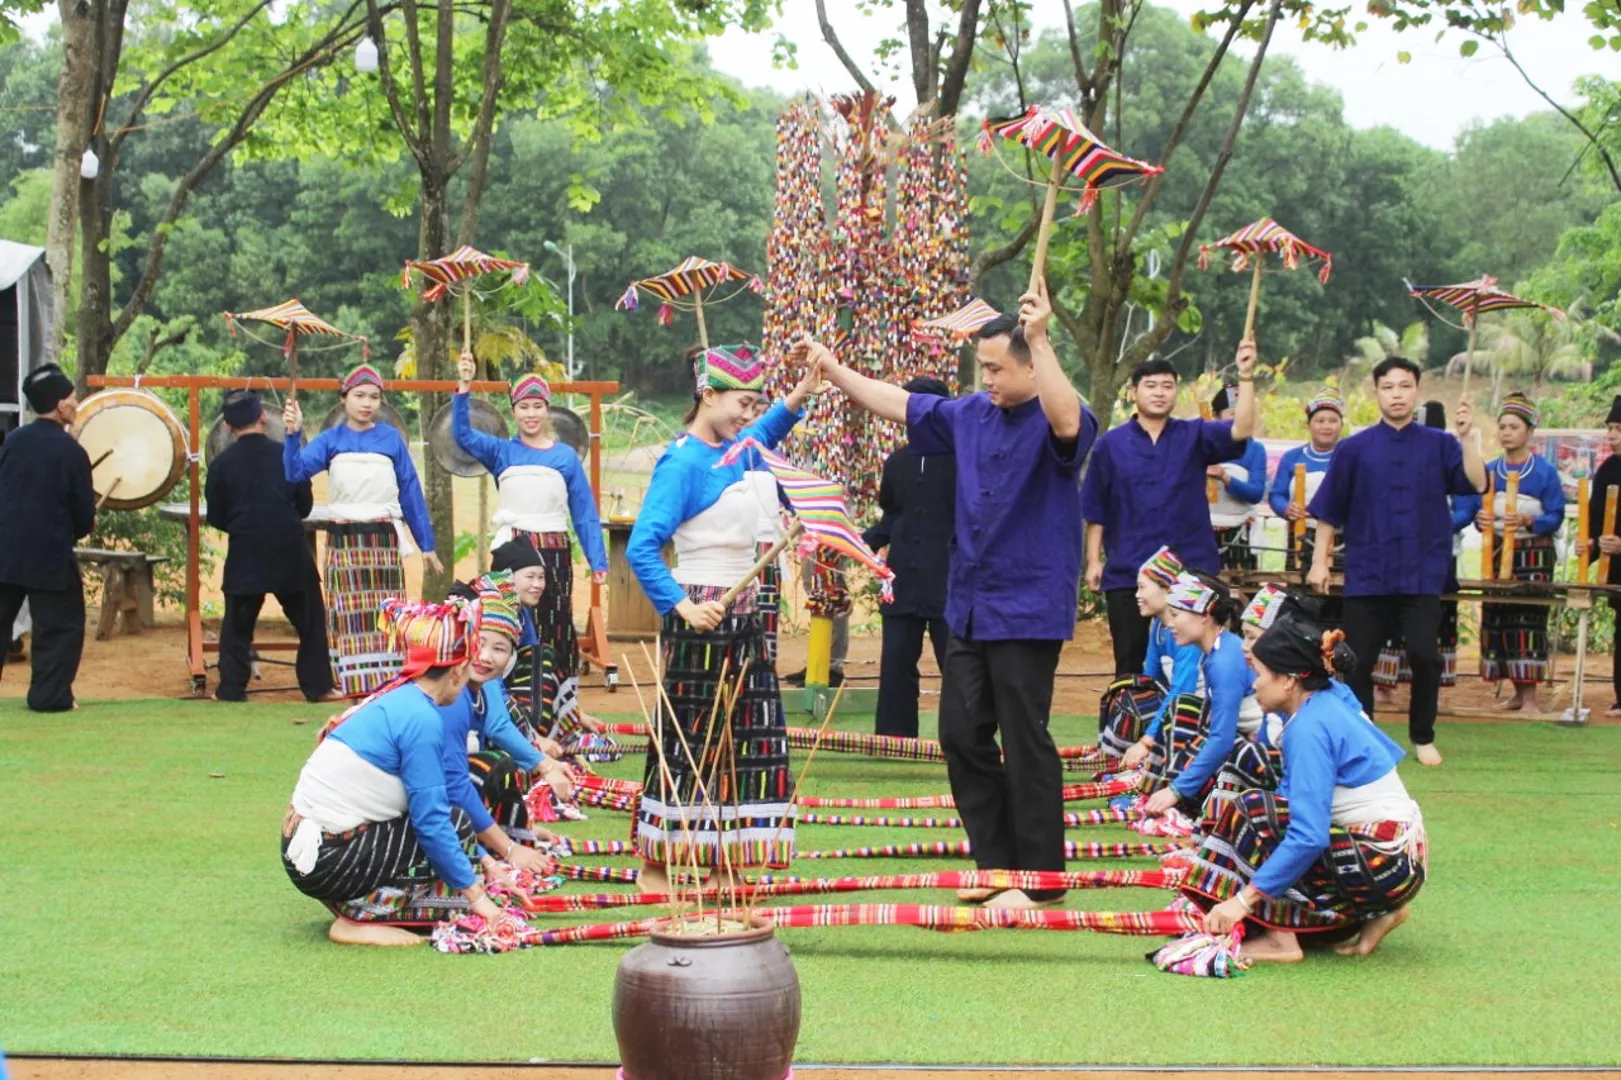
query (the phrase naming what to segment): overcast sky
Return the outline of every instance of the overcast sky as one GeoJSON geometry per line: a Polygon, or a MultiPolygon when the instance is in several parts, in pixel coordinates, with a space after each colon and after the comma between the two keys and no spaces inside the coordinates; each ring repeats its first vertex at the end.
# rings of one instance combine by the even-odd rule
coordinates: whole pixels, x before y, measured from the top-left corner
{"type": "MultiPolygon", "coordinates": [[[[1337,88],[1344,99],[1346,120],[1357,128],[1387,124],[1432,147],[1450,149],[1457,134],[1473,120],[1523,115],[1547,107],[1492,46],[1484,45],[1473,59],[1459,58],[1456,33],[1436,44],[1434,31],[1392,32],[1375,21],[1355,48],[1343,51],[1304,42],[1293,24],[1279,24],[1272,48],[1295,57],[1309,77],[1337,88]],[[1397,53],[1410,52],[1411,63],[1399,64],[1397,53]]],[[[781,91],[838,92],[854,85],[820,35],[813,0],[787,0],[776,30],[758,36],[733,30],[709,45],[715,66],[751,85],[766,85],[781,91]],[[780,70],[770,67],[771,46],[778,30],[798,45],[798,70],[780,70]]],[[[1526,71],[1560,102],[1571,102],[1574,77],[1590,72],[1621,80],[1621,54],[1588,47],[1589,25],[1574,3],[1572,12],[1549,24],[1525,19],[1510,33],[1510,44],[1526,71]]],[[[870,17],[861,15],[856,0],[826,0],[829,15],[847,51],[860,60],[871,78],[883,85],[878,65],[870,61],[872,47],[886,36],[898,36],[901,17],[898,8],[870,17]]],[[[1036,26],[1062,25],[1061,0],[1034,0],[1036,26]]],[[[904,74],[901,82],[886,85],[903,117],[915,103],[904,74]]],[[[1208,6],[1195,0],[1155,0],[1187,15],[1208,6]]]]}

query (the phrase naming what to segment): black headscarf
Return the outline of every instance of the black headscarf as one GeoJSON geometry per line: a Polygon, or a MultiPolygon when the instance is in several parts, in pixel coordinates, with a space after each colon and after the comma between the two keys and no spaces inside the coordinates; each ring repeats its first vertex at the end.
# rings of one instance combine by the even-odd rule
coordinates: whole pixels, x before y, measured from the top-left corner
{"type": "Polygon", "coordinates": [[[1331,678],[1348,676],[1355,663],[1355,655],[1344,642],[1342,633],[1338,631],[1325,632],[1320,625],[1303,616],[1298,610],[1284,609],[1270,628],[1251,647],[1253,657],[1277,674],[1298,678],[1305,689],[1313,691],[1325,689],[1331,678]]]}
{"type": "Polygon", "coordinates": [[[515,571],[534,566],[545,566],[538,551],[528,539],[515,538],[492,550],[491,571],[515,571]]]}
{"type": "Polygon", "coordinates": [[[945,382],[937,378],[926,376],[919,376],[908,381],[903,388],[909,393],[930,395],[944,397],[950,397],[949,388],[945,382]]]}

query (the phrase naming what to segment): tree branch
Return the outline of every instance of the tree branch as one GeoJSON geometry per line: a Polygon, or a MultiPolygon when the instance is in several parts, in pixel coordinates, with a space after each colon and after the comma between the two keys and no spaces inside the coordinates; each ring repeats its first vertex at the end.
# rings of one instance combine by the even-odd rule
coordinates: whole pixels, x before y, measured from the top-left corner
{"type": "Polygon", "coordinates": [[[412,81],[417,134],[425,149],[431,143],[432,133],[427,101],[426,79],[418,20],[419,10],[416,0],[402,0],[407,36],[408,52],[412,81]]]}
{"type": "MultiPolygon", "coordinates": [[[[451,173],[449,163],[452,157],[452,139],[451,114],[455,96],[454,62],[455,56],[455,11],[449,4],[442,4],[438,7],[435,33],[436,66],[434,84],[432,152],[443,178],[447,181],[451,173]]],[[[494,60],[499,73],[499,53],[494,60]]]]}
{"type": "Polygon", "coordinates": [[[905,0],[905,21],[907,29],[915,96],[920,106],[936,98],[938,84],[934,52],[932,48],[929,14],[924,0],[905,0]]]}
{"type": "Polygon", "coordinates": [[[1023,251],[1035,234],[1039,225],[1039,218],[1032,216],[1008,243],[1000,247],[987,249],[983,251],[972,260],[969,269],[969,281],[971,286],[977,283],[984,273],[993,268],[1014,259],[1023,251]]]}
{"type": "Polygon", "coordinates": [[[1520,75],[1525,84],[1541,97],[1568,121],[1575,126],[1601,156],[1617,190],[1621,193],[1621,170],[1608,150],[1579,118],[1554,99],[1532,79],[1508,47],[1506,39],[1487,37],[1499,47],[1505,57],[1520,75]]]}
{"type": "Polygon", "coordinates": [[[825,0],[816,0],[815,4],[819,25],[824,39],[844,67],[862,90],[868,93],[876,94],[876,88],[843,47],[835,30],[827,15],[825,0]]]}
{"type": "Polygon", "coordinates": [[[183,68],[210,55],[230,42],[250,21],[271,4],[274,0],[259,0],[241,19],[211,43],[174,62],[143,87],[135,99],[124,125],[114,133],[109,142],[109,150],[115,156],[124,139],[135,126],[143,110],[166,80],[183,68]]]}
{"type": "Polygon", "coordinates": [[[1071,0],[1063,0],[1066,22],[1066,28],[1072,63],[1078,87],[1084,98],[1091,90],[1080,48],[1080,40],[1071,0]]]}
{"type": "MultiPolygon", "coordinates": [[[[447,177],[457,172],[473,151],[482,144],[481,153],[486,162],[496,109],[504,77],[503,59],[504,37],[511,8],[511,0],[494,0],[486,33],[482,95],[473,131],[445,168],[447,177]]],[[[478,191],[469,190],[469,199],[476,208],[476,200],[482,197],[482,166],[474,164],[480,180],[478,191]]]]}
{"type": "Polygon", "coordinates": [[[378,78],[395,124],[407,148],[420,169],[427,169],[428,161],[425,150],[406,112],[394,78],[381,14],[375,0],[366,0],[368,9],[368,33],[378,48],[379,60],[378,78]]]}
{"type": "Polygon", "coordinates": [[[953,116],[957,113],[970,68],[977,35],[981,0],[963,0],[952,54],[946,64],[941,82],[939,94],[941,116],[953,116]]]}

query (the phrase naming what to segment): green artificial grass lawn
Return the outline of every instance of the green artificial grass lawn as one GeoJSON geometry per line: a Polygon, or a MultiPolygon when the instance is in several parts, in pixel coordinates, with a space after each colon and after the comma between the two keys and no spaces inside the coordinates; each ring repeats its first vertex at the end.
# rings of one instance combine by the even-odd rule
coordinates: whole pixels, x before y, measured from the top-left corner
{"type": "MultiPolygon", "coordinates": [[[[1313,953],[1297,967],[1265,966],[1231,982],[1160,975],[1142,957],[1152,940],[1079,933],[1004,931],[946,935],[898,926],[783,930],[804,987],[799,1060],[836,1062],[1311,1065],[1580,1065],[1621,1061],[1614,952],[1621,928],[1621,728],[1453,724],[1440,733],[1449,763],[1439,771],[1402,766],[1431,831],[1432,875],[1407,924],[1371,959],[1313,953]]],[[[89,704],[71,717],[34,715],[5,700],[0,720],[0,1044],[14,1052],[473,1060],[617,1060],[609,1010],[616,961],[634,942],[575,945],[491,957],[333,947],[324,937],[329,915],[290,885],[278,859],[278,824],[322,713],[315,707],[167,702],[89,704]]],[[[808,793],[876,796],[945,792],[944,767],[819,754],[808,793]]],[[[949,838],[941,831],[804,827],[801,848],[949,838]]],[[[1168,894],[1143,889],[1071,893],[1069,906],[1114,910],[1161,907],[1168,894]]],[[[917,859],[797,864],[799,874],[916,872],[946,865],[917,859]]],[[[605,840],[627,836],[627,816],[601,809],[567,832],[605,840]]],[[[1094,720],[1068,717],[1054,723],[1061,744],[1090,741],[1094,720]]],[[[1137,839],[1114,826],[1069,831],[1072,839],[1137,839]]],[[[940,893],[831,897],[948,902],[940,893]]],[[[605,767],[616,776],[638,775],[640,759],[605,767]]],[[[1150,867],[1148,859],[1072,865],[1150,867]]],[[[838,726],[858,730],[870,719],[850,716],[838,726]]]]}

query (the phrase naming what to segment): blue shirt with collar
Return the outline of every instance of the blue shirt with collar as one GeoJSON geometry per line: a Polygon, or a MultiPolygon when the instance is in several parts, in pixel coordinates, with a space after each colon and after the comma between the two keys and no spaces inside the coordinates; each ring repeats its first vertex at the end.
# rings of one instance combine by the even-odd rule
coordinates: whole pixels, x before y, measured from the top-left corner
{"type": "Polygon", "coordinates": [[[544,758],[518,730],[511,719],[502,682],[497,678],[480,686],[468,685],[453,704],[439,708],[444,724],[443,757],[447,794],[451,803],[468,813],[476,832],[482,832],[495,823],[470,779],[468,756],[468,732],[476,733],[480,748],[493,746],[511,756],[519,768],[528,771],[537,767],[544,758]]]}
{"type": "Polygon", "coordinates": [[[1242,639],[1230,631],[1223,630],[1202,663],[1208,709],[1206,738],[1199,752],[1170,785],[1179,795],[1188,799],[1195,797],[1226,761],[1238,739],[1238,719],[1243,702],[1254,693],[1254,673],[1244,655],[1242,639]]]}
{"type": "Polygon", "coordinates": [[[1453,514],[1447,496],[1479,494],[1464,469],[1461,443],[1451,433],[1412,422],[1398,429],[1384,420],[1341,441],[1321,486],[1308,507],[1308,515],[1341,530],[1345,541],[1345,596],[1439,596],[1444,591],[1452,565],[1453,514]]]}
{"type": "Polygon", "coordinates": [[[1148,737],[1157,737],[1163,725],[1164,720],[1178,695],[1202,693],[1203,687],[1203,655],[1197,644],[1179,645],[1170,629],[1160,617],[1151,619],[1148,648],[1145,656],[1144,673],[1158,681],[1166,687],[1165,695],[1145,731],[1148,737]]]}
{"type": "Polygon", "coordinates": [[[1246,445],[1231,438],[1232,421],[1168,419],[1158,439],[1151,438],[1134,416],[1099,438],[1082,490],[1081,508],[1086,523],[1102,525],[1105,562],[1102,586],[1105,591],[1134,588],[1139,567],[1162,546],[1171,547],[1187,567],[1217,574],[1221,568],[1210,516],[1205,483],[1207,466],[1240,458],[1246,445]]]}
{"type": "Polygon", "coordinates": [[[1082,405],[1080,431],[1073,443],[1057,440],[1037,397],[1008,409],[993,404],[988,394],[981,392],[952,400],[928,394],[910,394],[907,409],[909,446],[920,455],[953,454],[957,463],[954,529],[950,558],[946,618],[953,635],[970,640],[1067,640],[1072,636],[1076,615],[1083,530],[1075,480],[1099,432],[1095,415],[1082,405]]]}

